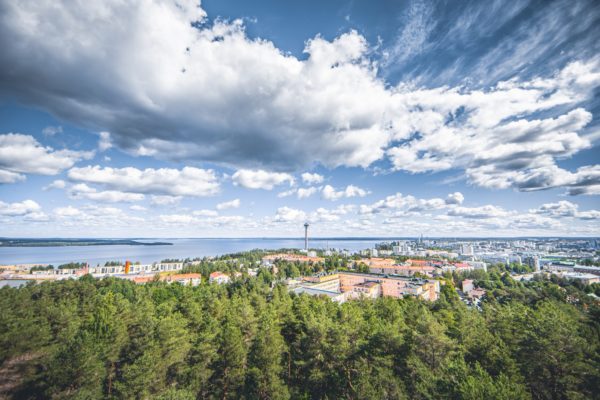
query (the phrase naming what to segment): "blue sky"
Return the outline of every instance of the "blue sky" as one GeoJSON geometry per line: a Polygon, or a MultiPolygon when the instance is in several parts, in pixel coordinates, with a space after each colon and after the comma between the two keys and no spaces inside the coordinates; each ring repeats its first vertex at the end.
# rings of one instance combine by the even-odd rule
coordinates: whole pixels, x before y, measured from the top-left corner
{"type": "Polygon", "coordinates": [[[591,1],[492,1],[436,2],[414,1],[331,1],[325,2],[128,0],[74,5],[67,1],[0,1],[0,65],[0,222],[3,236],[40,237],[209,237],[300,236],[303,222],[310,221],[314,236],[597,236],[600,231],[600,147],[600,9],[591,1]]]}

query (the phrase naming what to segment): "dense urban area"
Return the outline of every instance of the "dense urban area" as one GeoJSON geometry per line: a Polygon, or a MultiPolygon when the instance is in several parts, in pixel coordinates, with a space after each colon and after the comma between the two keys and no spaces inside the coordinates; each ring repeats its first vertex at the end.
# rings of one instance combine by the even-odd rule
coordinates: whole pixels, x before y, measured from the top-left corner
{"type": "Polygon", "coordinates": [[[0,288],[0,398],[29,399],[55,398],[178,399],[217,398],[279,399],[292,398],[531,399],[598,398],[600,391],[600,267],[597,240],[416,240],[383,243],[355,254],[339,249],[260,250],[203,259],[167,260],[146,265],[123,260],[92,267],[83,261],[62,265],[2,265],[2,279],[27,279],[33,281],[19,288],[0,288]]]}

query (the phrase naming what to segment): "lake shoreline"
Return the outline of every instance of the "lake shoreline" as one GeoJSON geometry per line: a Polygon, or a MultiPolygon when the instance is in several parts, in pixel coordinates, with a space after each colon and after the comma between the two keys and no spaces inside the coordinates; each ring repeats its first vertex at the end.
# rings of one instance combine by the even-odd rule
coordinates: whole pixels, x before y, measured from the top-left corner
{"type": "Polygon", "coordinates": [[[114,246],[118,245],[133,246],[164,246],[173,245],[173,243],[167,242],[145,242],[128,239],[8,239],[4,238],[0,240],[0,247],[62,247],[85,246],[114,246]]]}

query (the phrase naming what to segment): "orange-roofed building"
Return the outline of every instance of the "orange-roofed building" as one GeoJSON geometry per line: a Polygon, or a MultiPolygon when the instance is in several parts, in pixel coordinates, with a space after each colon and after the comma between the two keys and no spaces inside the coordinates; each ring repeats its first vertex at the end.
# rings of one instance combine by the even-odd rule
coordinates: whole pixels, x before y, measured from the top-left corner
{"type": "Polygon", "coordinates": [[[231,279],[229,275],[219,271],[215,271],[210,274],[209,278],[209,282],[211,283],[224,284],[228,283],[232,280],[231,279]]]}
{"type": "Polygon", "coordinates": [[[474,268],[470,265],[471,264],[464,263],[454,263],[453,265],[458,269],[468,269],[470,270],[474,268]]]}
{"type": "Polygon", "coordinates": [[[408,259],[406,262],[407,265],[420,266],[425,266],[429,265],[430,262],[428,260],[424,260],[408,259]]]}
{"type": "Polygon", "coordinates": [[[397,262],[393,259],[387,258],[367,258],[360,260],[365,264],[370,267],[380,267],[391,266],[395,264],[397,262]]]}
{"type": "Polygon", "coordinates": [[[144,275],[142,276],[133,276],[131,279],[134,283],[139,284],[144,284],[153,281],[155,277],[154,275],[144,275]]]}

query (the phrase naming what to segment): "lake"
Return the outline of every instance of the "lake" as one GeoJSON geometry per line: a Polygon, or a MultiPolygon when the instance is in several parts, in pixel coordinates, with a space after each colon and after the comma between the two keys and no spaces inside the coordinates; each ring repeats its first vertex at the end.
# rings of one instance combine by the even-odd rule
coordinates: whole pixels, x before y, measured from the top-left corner
{"type": "MultiPolygon", "coordinates": [[[[293,248],[300,249],[304,247],[304,238],[259,238],[177,239],[160,238],[148,241],[154,241],[158,240],[173,243],[173,245],[142,246],[120,245],[88,246],[30,247],[0,247],[0,264],[29,264],[34,263],[59,265],[70,262],[86,262],[92,265],[103,264],[108,261],[138,261],[144,264],[171,258],[179,259],[221,255],[255,249],[263,249],[274,250],[284,248],[293,248]]],[[[315,249],[335,248],[356,251],[372,247],[378,243],[392,239],[365,238],[357,239],[348,238],[318,239],[309,239],[309,247],[315,249]]]]}
{"type": "Polygon", "coordinates": [[[0,280],[0,288],[5,286],[14,287],[19,287],[27,284],[30,281],[24,280],[0,280]]]}

